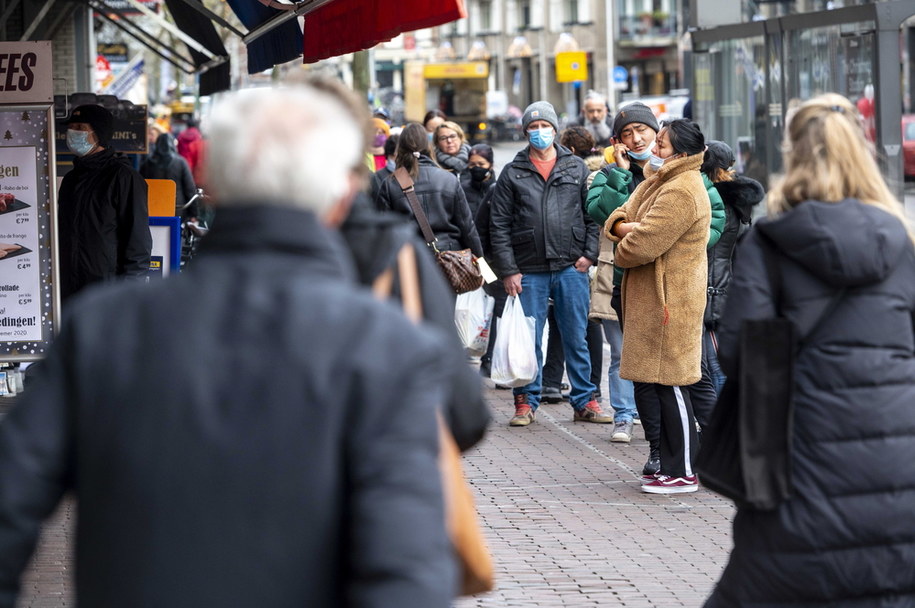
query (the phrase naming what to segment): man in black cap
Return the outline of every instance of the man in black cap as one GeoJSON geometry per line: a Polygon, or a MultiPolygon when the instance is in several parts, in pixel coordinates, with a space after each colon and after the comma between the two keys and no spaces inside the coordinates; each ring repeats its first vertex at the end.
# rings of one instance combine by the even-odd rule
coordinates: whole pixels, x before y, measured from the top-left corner
{"type": "Polygon", "coordinates": [[[121,277],[146,278],[149,268],[151,245],[146,182],[123,154],[115,153],[110,144],[113,128],[113,114],[101,106],[91,104],[76,107],[68,120],[67,146],[75,156],[73,169],[64,176],[59,193],[59,212],[58,219],[61,298],[66,299],[88,285],[121,277]]]}

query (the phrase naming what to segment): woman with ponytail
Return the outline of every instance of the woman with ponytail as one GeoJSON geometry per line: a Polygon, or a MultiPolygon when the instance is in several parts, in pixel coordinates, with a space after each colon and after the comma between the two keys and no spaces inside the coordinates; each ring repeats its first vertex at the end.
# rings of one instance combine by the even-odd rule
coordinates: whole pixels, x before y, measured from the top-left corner
{"type": "MultiPolygon", "coordinates": [[[[395,168],[404,168],[413,180],[415,191],[437,240],[436,245],[440,251],[470,249],[475,256],[481,257],[483,253],[479,237],[463,190],[457,177],[437,166],[430,156],[430,145],[424,127],[417,123],[410,123],[402,130],[395,153],[395,168]]],[[[380,210],[399,213],[416,221],[406,196],[392,175],[381,184],[376,199],[376,204],[380,210]]],[[[415,230],[421,235],[418,222],[415,230]]]]}
{"type": "Polygon", "coordinates": [[[793,361],[793,416],[789,430],[791,495],[772,510],[762,511],[739,505],[734,522],[734,546],[728,564],[706,607],[767,606],[903,607],[915,605],[915,445],[915,244],[900,205],[884,182],[854,105],[838,94],[824,94],[801,104],[789,118],[783,152],[785,176],[768,194],[769,217],[756,222],[737,248],[734,272],[720,326],[719,357],[726,376],[737,372],[738,334],[745,320],[785,317],[794,324],[804,343],[793,361]]]}

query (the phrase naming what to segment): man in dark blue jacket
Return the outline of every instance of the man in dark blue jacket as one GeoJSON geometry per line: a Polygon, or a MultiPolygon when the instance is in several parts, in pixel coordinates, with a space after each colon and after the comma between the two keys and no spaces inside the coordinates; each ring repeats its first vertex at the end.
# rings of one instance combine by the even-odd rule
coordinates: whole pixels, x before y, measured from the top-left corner
{"type": "Polygon", "coordinates": [[[513,426],[526,426],[533,422],[540,399],[542,380],[541,340],[550,297],[562,338],[571,388],[570,401],[575,411],[574,420],[609,423],[614,419],[602,411],[594,395],[596,388],[590,381],[590,360],[585,339],[589,300],[588,270],[598,259],[598,227],[587,214],[586,205],[588,170],[582,160],[554,141],[559,121],[551,104],[540,100],[527,107],[522,118],[522,126],[530,142],[501,173],[492,197],[490,227],[493,262],[509,296],[519,296],[526,316],[535,316],[535,347],[539,372],[533,383],[514,389],[515,415],[509,424],[513,426]]]}
{"type": "Polygon", "coordinates": [[[361,159],[362,135],[352,116],[327,94],[309,89],[244,91],[222,101],[211,117],[210,185],[221,217],[188,272],[150,286],[123,284],[75,296],[69,317],[22,401],[0,423],[0,608],[14,606],[21,574],[35,545],[41,523],[66,492],[77,498],[76,601],[80,606],[165,606],[176,608],[211,606],[330,606],[447,608],[457,586],[451,546],[446,533],[438,457],[436,410],[446,385],[442,340],[356,285],[354,268],[338,234],[327,228],[340,225],[357,184],[353,174],[361,159]]]}

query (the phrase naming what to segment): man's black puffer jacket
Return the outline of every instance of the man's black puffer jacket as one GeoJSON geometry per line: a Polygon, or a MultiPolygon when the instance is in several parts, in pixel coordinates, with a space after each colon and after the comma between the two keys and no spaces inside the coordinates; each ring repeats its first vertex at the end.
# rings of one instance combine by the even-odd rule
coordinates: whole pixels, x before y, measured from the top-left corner
{"type": "MultiPolygon", "coordinates": [[[[414,181],[416,195],[426,215],[437,241],[436,247],[441,251],[451,251],[469,248],[477,258],[482,256],[482,248],[464,192],[456,176],[436,166],[426,155],[419,158],[419,176],[414,181]]],[[[375,202],[378,209],[385,211],[395,211],[413,219],[412,210],[396,179],[392,177],[382,182],[375,202]]],[[[423,236],[417,223],[417,234],[423,236]]]]}
{"type": "Polygon", "coordinates": [[[720,238],[714,246],[708,249],[709,270],[708,281],[708,299],[704,317],[704,321],[707,328],[715,330],[723,312],[727,294],[727,287],[731,280],[734,253],[738,240],[750,227],[753,207],[763,200],[766,192],[756,180],[738,175],[733,181],[724,181],[715,183],[715,187],[724,202],[726,217],[725,225],[720,238]]]}
{"type": "Polygon", "coordinates": [[[588,170],[582,160],[563,147],[554,144],[557,151],[556,163],[546,183],[530,159],[530,147],[525,147],[501,173],[492,196],[490,223],[490,236],[496,273],[502,278],[518,273],[552,272],[561,270],[572,265],[582,256],[597,262],[599,226],[588,215],[586,207],[588,170]]]}

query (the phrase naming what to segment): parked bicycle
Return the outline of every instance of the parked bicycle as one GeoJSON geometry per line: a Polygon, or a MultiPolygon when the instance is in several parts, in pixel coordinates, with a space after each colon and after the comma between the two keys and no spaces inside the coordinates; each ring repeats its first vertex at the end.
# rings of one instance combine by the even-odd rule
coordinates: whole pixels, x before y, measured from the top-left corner
{"type": "MultiPolygon", "coordinates": [[[[181,254],[180,265],[182,269],[196,254],[200,241],[209,232],[209,224],[201,217],[191,217],[183,220],[181,224],[181,254]]],[[[202,188],[197,188],[193,197],[178,210],[179,215],[196,203],[201,211],[198,216],[204,216],[204,209],[209,207],[208,203],[210,199],[204,192],[202,188]]]]}

